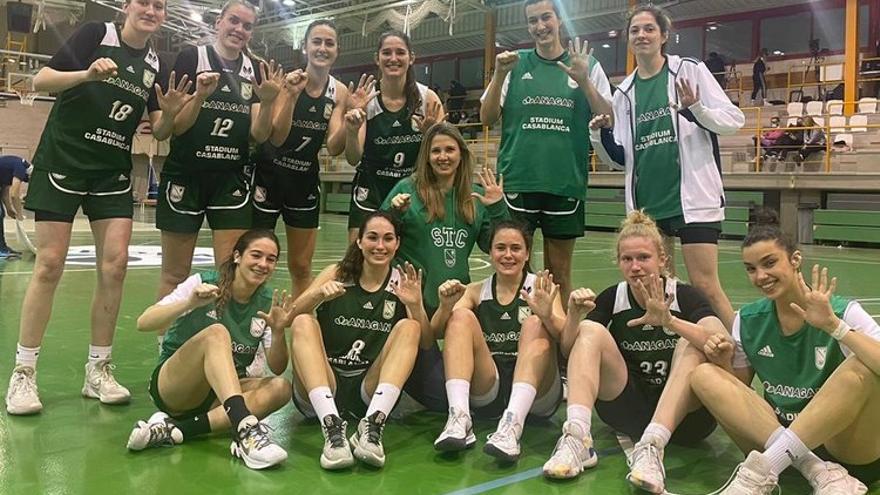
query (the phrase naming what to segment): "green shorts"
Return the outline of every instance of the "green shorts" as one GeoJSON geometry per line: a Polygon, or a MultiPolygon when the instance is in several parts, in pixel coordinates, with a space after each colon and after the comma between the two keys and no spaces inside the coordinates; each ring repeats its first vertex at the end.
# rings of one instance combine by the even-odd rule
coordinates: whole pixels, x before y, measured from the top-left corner
{"type": "Polygon", "coordinates": [[[352,184],[348,224],[348,229],[359,228],[367,215],[377,210],[400,179],[387,179],[379,177],[374,173],[359,170],[355,174],[352,184]]]}
{"type": "MultiPolygon", "coordinates": [[[[167,406],[159,395],[159,391],[158,382],[160,371],[166,360],[159,363],[154,370],[151,375],[148,391],[151,398],[154,404],[159,410],[170,414],[167,406]]],[[[203,402],[197,407],[187,411],[173,415],[174,418],[189,418],[206,413],[212,409],[217,399],[216,395],[212,389],[207,395],[203,402]]]]}
{"type": "Polygon", "coordinates": [[[256,168],[252,203],[253,209],[253,227],[274,230],[279,216],[281,216],[286,226],[294,228],[315,229],[319,226],[320,184],[318,176],[289,171],[277,166],[261,164],[256,168]]]}
{"type": "MultiPolygon", "coordinates": [[[[334,401],[341,415],[351,418],[359,419],[365,416],[371,397],[367,395],[364,381],[368,370],[354,376],[344,376],[332,367],[336,383],[336,390],[334,394],[334,401]]],[[[297,409],[306,417],[316,417],[308,396],[301,397],[298,391],[294,390],[293,401],[297,409]]]]}
{"type": "Polygon", "coordinates": [[[721,222],[705,222],[685,223],[684,216],[678,216],[659,220],[656,222],[658,227],[663,234],[668,237],[679,237],[682,244],[717,244],[722,229],[721,222]]]}
{"type": "Polygon", "coordinates": [[[159,188],[159,194],[156,218],[157,228],[166,231],[182,233],[196,233],[201,227],[206,215],[211,230],[248,229],[252,226],[251,185],[251,177],[243,170],[230,170],[196,175],[163,176],[159,188]]]}
{"type": "Polygon", "coordinates": [[[133,218],[133,202],[130,172],[108,171],[81,173],[70,175],[42,170],[34,170],[29,182],[25,206],[28,210],[52,213],[65,216],[74,216],[80,207],[85,215],[92,221],[110,218],[133,218]]]}
{"type": "Polygon", "coordinates": [[[529,192],[523,193],[507,192],[504,197],[511,215],[515,219],[526,223],[532,232],[540,228],[544,237],[552,239],[572,239],[582,237],[585,229],[584,210],[584,202],[575,198],[570,198],[547,193],[529,192]]]}

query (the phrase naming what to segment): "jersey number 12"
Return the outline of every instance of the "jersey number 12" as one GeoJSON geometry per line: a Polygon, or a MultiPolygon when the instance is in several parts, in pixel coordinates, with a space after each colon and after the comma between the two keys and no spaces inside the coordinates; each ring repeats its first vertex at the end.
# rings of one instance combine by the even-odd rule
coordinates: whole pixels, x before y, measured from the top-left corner
{"type": "Polygon", "coordinates": [[[229,137],[229,132],[232,128],[234,123],[231,119],[218,117],[214,121],[214,126],[210,136],[225,137],[229,137]]]}

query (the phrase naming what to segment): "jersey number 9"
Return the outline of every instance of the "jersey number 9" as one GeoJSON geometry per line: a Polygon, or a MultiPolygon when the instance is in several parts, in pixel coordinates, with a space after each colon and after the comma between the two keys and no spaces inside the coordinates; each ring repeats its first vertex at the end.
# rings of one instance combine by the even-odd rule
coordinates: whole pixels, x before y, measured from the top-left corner
{"type": "Polygon", "coordinates": [[[400,168],[399,167],[403,166],[405,159],[405,153],[403,152],[399,152],[394,155],[394,167],[400,168]]]}

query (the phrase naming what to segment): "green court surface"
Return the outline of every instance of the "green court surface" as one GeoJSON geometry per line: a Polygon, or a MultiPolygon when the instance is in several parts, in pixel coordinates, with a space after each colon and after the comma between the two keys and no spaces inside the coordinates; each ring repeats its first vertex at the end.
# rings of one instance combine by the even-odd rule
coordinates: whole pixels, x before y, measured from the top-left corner
{"type": "MultiPolygon", "coordinates": [[[[80,396],[89,336],[89,308],[95,273],[89,266],[69,264],[58,290],[54,311],[39,360],[39,383],[44,412],[36,417],[13,417],[0,412],[0,494],[30,494],[309,493],[566,493],[624,494],[632,492],[624,479],[627,464],[612,431],[595,418],[594,435],[601,456],[599,466],[571,482],[559,483],[543,480],[539,470],[556,443],[563,419],[564,406],[552,421],[527,425],[523,438],[523,457],[516,465],[500,466],[480,451],[486,435],[495,429],[492,422],[477,422],[478,447],[459,455],[438,455],[431,444],[444,425],[446,415],[418,412],[389,422],[385,436],[387,463],[383,471],[359,467],[343,472],[326,472],[317,465],[323,440],[317,423],[306,420],[290,405],[271,416],[272,434],[291,456],[280,468],[260,472],[252,471],[230,457],[227,434],[194,440],[181,446],[131,453],[124,448],[132,425],[155,411],[146,391],[148,380],[157,358],[155,336],[136,332],[134,321],[141,311],[153,302],[159,274],[158,266],[133,266],[129,269],[114,349],[117,379],[134,392],[130,406],[104,406],[80,396]]],[[[666,452],[668,490],[685,494],[709,493],[722,485],[743,457],[720,429],[696,448],[669,447],[666,452]]],[[[839,280],[838,293],[859,299],[875,318],[880,317],[880,293],[874,284],[880,277],[880,257],[877,250],[810,245],[804,249],[806,260],[829,265],[839,280]]],[[[5,383],[13,364],[21,301],[34,261],[0,261],[0,379],[5,383]]],[[[612,260],[613,235],[607,233],[590,233],[576,244],[574,284],[600,290],[618,281],[618,271],[612,260]]],[[[757,291],[750,287],[740,261],[737,241],[722,241],[720,252],[721,280],[735,307],[758,297],[757,291]]],[[[324,215],[314,266],[317,271],[341,257],[345,236],[345,216],[324,215]]],[[[136,223],[133,245],[157,247],[159,236],[148,224],[136,223]]],[[[809,494],[809,486],[795,474],[784,475],[781,489],[787,494],[809,494]]],[[[474,280],[490,273],[482,253],[471,259],[474,280]]],[[[271,283],[284,289],[290,280],[281,261],[271,283]]],[[[73,245],[92,245],[90,234],[77,228],[73,245]]],[[[540,266],[541,242],[536,241],[533,266],[540,266]]],[[[199,245],[209,246],[210,234],[203,230],[199,245]]],[[[86,264],[89,257],[86,251],[78,257],[86,264]]],[[[870,493],[880,494],[880,486],[870,493]]]]}

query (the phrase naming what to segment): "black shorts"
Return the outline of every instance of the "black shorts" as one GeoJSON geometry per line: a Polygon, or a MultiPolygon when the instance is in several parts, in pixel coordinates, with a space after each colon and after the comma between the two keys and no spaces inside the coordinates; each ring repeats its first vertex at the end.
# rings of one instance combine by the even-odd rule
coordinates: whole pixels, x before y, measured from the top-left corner
{"type": "MultiPolygon", "coordinates": [[[[493,356],[498,373],[497,394],[491,402],[481,407],[471,406],[475,418],[496,420],[501,417],[510,400],[516,361],[507,359],[503,360],[493,356]]],[[[542,396],[536,398],[529,413],[527,418],[546,419],[554,416],[563,398],[562,382],[557,372],[557,379],[553,389],[549,390],[542,396]]]]}
{"type": "Polygon", "coordinates": [[[154,404],[159,410],[170,414],[173,418],[186,419],[199,415],[204,414],[211,410],[217,400],[217,397],[213,390],[210,390],[204,400],[196,407],[190,410],[180,413],[171,415],[168,408],[160,396],[159,391],[158,382],[160,371],[166,360],[160,363],[155,368],[151,376],[148,388],[149,394],[154,404]]]}
{"type": "Polygon", "coordinates": [[[445,374],[442,353],[436,343],[429,349],[419,349],[413,369],[403,388],[406,393],[427,409],[434,412],[448,412],[448,401],[445,390],[445,374]]]}
{"type": "Polygon", "coordinates": [[[317,229],[319,224],[320,184],[318,175],[290,171],[274,165],[259,164],[256,169],[254,179],[253,206],[253,227],[275,230],[277,220],[280,215],[286,226],[294,228],[317,229]]]}
{"type": "MultiPolygon", "coordinates": [[[[596,400],[595,409],[601,420],[618,432],[625,434],[636,441],[640,439],[645,429],[651,421],[660,397],[661,390],[654,391],[641,382],[639,378],[630,374],[626,386],[618,397],[610,401],[596,400]]],[[[715,429],[717,424],[714,418],[706,408],[702,407],[696,411],[688,414],[672,434],[671,443],[683,445],[691,445],[709,436],[715,429]]]]}
{"type": "Polygon", "coordinates": [[[657,226],[666,237],[679,237],[681,244],[718,244],[718,240],[722,229],[720,222],[685,223],[684,218],[681,216],[657,220],[657,226]]]}
{"type": "Polygon", "coordinates": [[[368,171],[358,168],[353,179],[349,210],[348,229],[355,229],[360,228],[362,221],[371,213],[379,209],[388,195],[394,187],[402,178],[379,177],[374,171],[368,171]]]}
{"type": "Polygon", "coordinates": [[[579,238],[584,236],[585,224],[584,202],[578,199],[554,195],[549,193],[529,192],[517,193],[509,192],[504,195],[504,199],[513,218],[528,225],[529,230],[533,232],[540,228],[544,238],[564,240],[579,238]]]}

